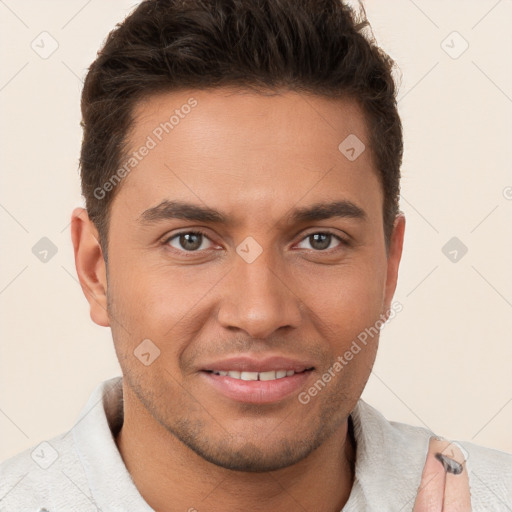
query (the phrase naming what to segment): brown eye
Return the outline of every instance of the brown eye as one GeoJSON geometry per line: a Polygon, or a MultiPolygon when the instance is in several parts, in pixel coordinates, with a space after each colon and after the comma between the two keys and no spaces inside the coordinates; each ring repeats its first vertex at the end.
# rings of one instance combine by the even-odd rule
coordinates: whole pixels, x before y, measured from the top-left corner
{"type": "Polygon", "coordinates": [[[341,245],[345,245],[346,243],[342,238],[332,233],[328,232],[318,232],[316,233],[312,233],[306,236],[301,242],[308,241],[312,249],[316,251],[323,251],[330,248],[333,239],[337,240],[340,243],[335,247],[339,247],[341,245]]]}
{"type": "Polygon", "coordinates": [[[200,232],[181,232],[167,239],[165,243],[170,245],[175,249],[182,251],[189,252],[195,252],[201,249],[205,249],[205,247],[202,247],[205,240],[209,240],[204,233],[200,232]]]}

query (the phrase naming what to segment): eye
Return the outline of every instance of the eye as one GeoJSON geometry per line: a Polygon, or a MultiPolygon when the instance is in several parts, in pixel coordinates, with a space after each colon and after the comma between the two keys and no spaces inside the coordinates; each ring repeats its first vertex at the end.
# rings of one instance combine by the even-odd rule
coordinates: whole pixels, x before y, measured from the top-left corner
{"type": "Polygon", "coordinates": [[[169,244],[172,247],[180,251],[191,252],[195,252],[209,248],[202,245],[206,240],[210,241],[206,234],[200,231],[189,231],[178,233],[168,238],[164,242],[165,245],[169,244]]]}
{"type": "MultiPolygon", "coordinates": [[[[185,231],[174,234],[163,241],[163,245],[169,245],[174,249],[178,251],[191,253],[198,252],[211,248],[212,242],[204,232],[200,231],[185,231]]],[[[308,234],[302,239],[300,243],[309,242],[312,249],[317,252],[325,251],[332,248],[331,245],[334,240],[338,241],[338,245],[333,248],[335,249],[341,246],[348,246],[349,242],[336,234],[322,231],[308,234]]]]}
{"type": "Polygon", "coordinates": [[[316,251],[323,251],[329,248],[333,239],[337,240],[339,243],[337,247],[345,245],[348,245],[348,241],[337,235],[333,233],[329,232],[318,232],[314,233],[311,233],[302,239],[301,244],[305,241],[310,241],[312,248],[316,251]]]}

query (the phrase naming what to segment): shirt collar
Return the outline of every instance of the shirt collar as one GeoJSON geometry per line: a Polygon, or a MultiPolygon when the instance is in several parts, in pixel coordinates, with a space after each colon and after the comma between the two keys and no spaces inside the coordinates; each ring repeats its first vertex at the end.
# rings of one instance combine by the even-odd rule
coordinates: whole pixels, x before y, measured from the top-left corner
{"type": "Polygon", "coordinates": [[[421,477],[427,454],[429,440],[432,433],[426,429],[389,421],[378,411],[360,399],[351,415],[353,423],[356,449],[355,481],[349,498],[342,512],[353,512],[361,510],[412,510],[420,484],[421,477]]]}
{"type": "Polygon", "coordinates": [[[83,465],[90,489],[97,506],[102,510],[112,510],[113,498],[115,501],[115,510],[121,512],[137,510],[141,512],[154,512],[139,493],[126,467],[115,442],[114,435],[122,425],[123,411],[122,377],[116,377],[100,383],[91,395],[88,402],[82,411],[73,429],[73,435],[75,448],[83,465]]]}

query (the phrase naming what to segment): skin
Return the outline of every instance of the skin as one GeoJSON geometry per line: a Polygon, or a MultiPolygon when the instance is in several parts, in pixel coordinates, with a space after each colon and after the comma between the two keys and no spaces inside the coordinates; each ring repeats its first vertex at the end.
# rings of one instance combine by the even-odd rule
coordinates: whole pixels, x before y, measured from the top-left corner
{"type": "Polygon", "coordinates": [[[468,472],[465,457],[457,444],[441,439],[431,438],[425,464],[422,475],[421,482],[415,502],[413,512],[471,512],[471,505],[470,490],[468,472]],[[463,468],[461,473],[455,474],[446,471],[436,458],[435,454],[442,454],[459,463],[463,468]]]}
{"type": "Polygon", "coordinates": [[[331,99],[286,91],[272,96],[246,91],[219,89],[207,91],[184,91],[151,96],[137,106],[129,141],[132,152],[141,146],[159,123],[193,96],[199,104],[123,179],[112,203],[108,243],[108,277],[96,230],[83,208],[73,210],[72,234],[77,272],[95,324],[111,327],[115,348],[123,372],[124,424],[116,441],[129,472],[144,499],[158,512],[183,510],[234,511],[339,511],[348,499],[353,481],[355,451],[346,422],[365,386],[377,353],[377,335],[307,404],[300,403],[295,393],[273,404],[245,404],[226,398],[209,385],[202,370],[206,362],[244,353],[251,356],[279,355],[312,361],[314,367],[301,391],[309,389],[350,346],[355,338],[389,311],[396,285],[405,227],[403,214],[397,217],[387,253],[382,214],[383,192],[373,163],[364,114],[352,99],[331,99]],[[165,200],[179,200],[217,209],[229,218],[227,225],[168,218],[154,223],[140,222],[141,213],[165,200]],[[365,212],[365,218],[336,217],[290,225],[286,218],[292,209],[335,200],[349,200],[365,212]],[[337,147],[350,134],[355,134],[368,148],[354,161],[349,161],[337,147]],[[160,349],[160,356],[146,367],[133,352],[144,339],[150,339],[160,349]],[[174,234],[192,229],[205,232],[199,251],[188,251],[174,234]],[[258,258],[249,264],[235,250],[249,236],[263,248],[258,258]],[[348,246],[333,237],[323,245],[309,235],[327,232],[348,240],[348,246]]]}

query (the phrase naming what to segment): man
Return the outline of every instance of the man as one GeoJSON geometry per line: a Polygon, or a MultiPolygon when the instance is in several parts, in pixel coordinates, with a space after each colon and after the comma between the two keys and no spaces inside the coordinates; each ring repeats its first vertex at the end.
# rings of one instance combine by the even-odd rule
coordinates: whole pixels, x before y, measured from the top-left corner
{"type": "Polygon", "coordinates": [[[376,356],[380,326],[391,315],[406,222],[398,206],[402,132],[396,106],[391,59],[366,38],[350,9],[336,0],[146,0],[111,33],[88,74],[82,97],[84,135],[81,158],[82,188],[87,208],[73,210],[72,234],[77,272],[95,324],[110,327],[123,376],[98,385],[73,429],[38,448],[13,457],[1,465],[0,502],[1,511],[242,511],[472,510],[506,510],[512,508],[512,456],[469,444],[451,443],[424,429],[389,422],[360,398],[376,356]]]}

